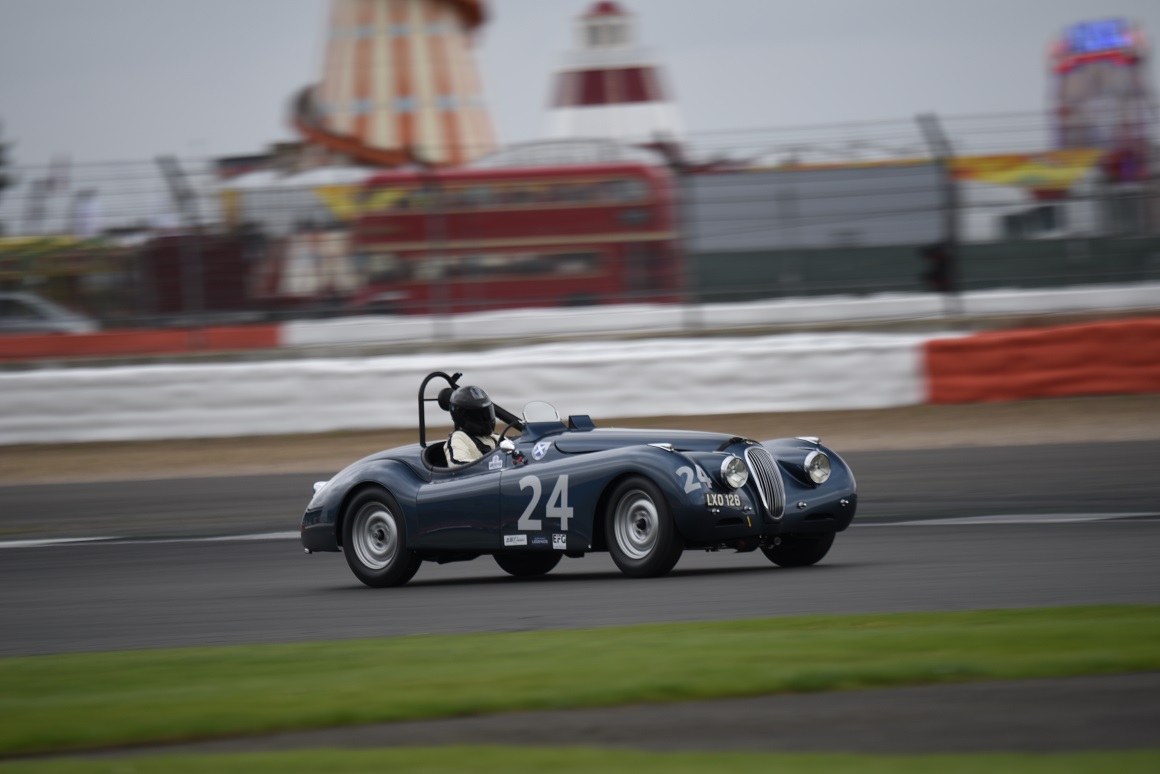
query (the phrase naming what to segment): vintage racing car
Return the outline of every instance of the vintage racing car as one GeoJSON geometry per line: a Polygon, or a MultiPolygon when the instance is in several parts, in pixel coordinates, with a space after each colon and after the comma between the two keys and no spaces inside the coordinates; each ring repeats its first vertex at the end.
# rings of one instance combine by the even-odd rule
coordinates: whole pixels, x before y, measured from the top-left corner
{"type": "Polygon", "coordinates": [[[843,460],[813,437],[761,441],[706,432],[597,428],[589,416],[571,416],[562,421],[552,406],[538,401],[527,405],[521,418],[496,405],[496,418],[505,424],[498,448],[465,467],[449,467],[442,439],[428,444],[426,410],[433,401],[444,410],[462,375],[436,372],[425,377],[419,389],[419,443],[374,454],[352,464],[326,482],[318,482],[301,522],[301,542],[307,552],[342,550],[355,577],[371,587],[397,586],[411,579],[423,561],[443,563],[492,555],[501,569],[515,576],[543,576],[565,556],[577,558],[594,551],[608,551],[621,572],[634,577],[658,577],[672,569],[685,549],[761,551],[779,567],[814,565],[828,553],[836,533],[846,529],[855,515],[857,500],[855,478],[843,460]],[[447,384],[432,398],[427,395],[434,381],[447,384]]]}

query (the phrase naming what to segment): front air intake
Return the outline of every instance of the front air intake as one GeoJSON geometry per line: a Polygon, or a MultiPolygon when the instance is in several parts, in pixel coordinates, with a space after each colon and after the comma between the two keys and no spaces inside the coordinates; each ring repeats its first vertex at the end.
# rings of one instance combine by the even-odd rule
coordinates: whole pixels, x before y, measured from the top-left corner
{"type": "Polygon", "coordinates": [[[762,502],[769,516],[775,520],[780,520],[784,513],[785,499],[784,486],[779,468],[769,451],[761,446],[752,446],[745,450],[745,459],[753,473],[762,502]]]}

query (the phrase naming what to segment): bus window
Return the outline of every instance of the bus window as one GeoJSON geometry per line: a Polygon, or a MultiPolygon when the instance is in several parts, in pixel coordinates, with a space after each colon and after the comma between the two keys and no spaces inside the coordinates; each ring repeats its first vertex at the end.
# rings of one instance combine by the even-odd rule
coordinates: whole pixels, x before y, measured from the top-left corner
{"type": "Polygon", "coordinates": [[[430,255],[421,255],[413,259],[414,273],[414,279],[421,282],[431,282],[443,280],[450,266],[450,261],[440,256],[430,255]]]}
{"type": "Polygon", "coordinates": [[[599,254],[595,252],[577,252],[562,254],[555,256],[555,270],[557,274],[572,275],[595,273],[599,267],[599,254]]]}
{"type": "Polygon", "coordinates": [[[495,193],[491,186],[483,185],[474,186],[469,190],[468,199],[471,206],[480,207],[482,208],[491,205],[495,199],[495,193]]]}
{"type": "Polygon", "coordinates": [[[383,282],[398,281],[404,272],[403,266],[394,253],[371,253],[364,256],[366,274],[370,282],[383,282]]]}
{"type": "Polygon", "coordinates": [[[621,210],[618,214],[618,221],[624,225],[643,225],[651,222],[652,215],[651,211],[645,208],[630,208],[621,210]]]}

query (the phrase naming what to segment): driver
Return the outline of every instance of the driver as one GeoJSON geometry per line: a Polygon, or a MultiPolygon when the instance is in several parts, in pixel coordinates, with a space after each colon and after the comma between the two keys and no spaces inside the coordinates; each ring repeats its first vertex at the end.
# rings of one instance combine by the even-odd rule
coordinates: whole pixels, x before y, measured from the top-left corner
{"type": "Polygon", "coordinates": [[[496,418],[494,405],[485,391],[478,387],[469,385],[455,389],[449,400],[449,408],[455,428],[445,444],[446,457],[450,468],[460,467],[480,459],[483,455],[497,448],[500,439],[494,433],[496,418]]]}

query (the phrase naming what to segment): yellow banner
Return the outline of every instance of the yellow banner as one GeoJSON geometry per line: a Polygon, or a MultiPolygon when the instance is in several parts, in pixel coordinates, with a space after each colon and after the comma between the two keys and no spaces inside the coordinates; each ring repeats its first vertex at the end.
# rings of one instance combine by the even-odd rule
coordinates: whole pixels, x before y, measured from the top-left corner
{"type": "Polygon", "coordinates": [[[989,156],[962,157],[954,159],[951,166],[956,179],[983,182],[997,185],[1014,186],[1037,190],[1067,190],[1096,166],[1104,153],[1097,149],[1067,149],[1034,154],[1009,154],[989,156]]]}

